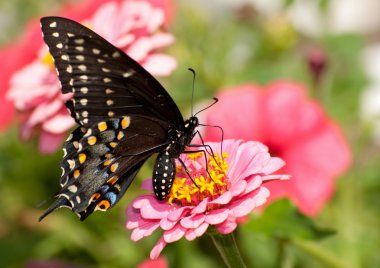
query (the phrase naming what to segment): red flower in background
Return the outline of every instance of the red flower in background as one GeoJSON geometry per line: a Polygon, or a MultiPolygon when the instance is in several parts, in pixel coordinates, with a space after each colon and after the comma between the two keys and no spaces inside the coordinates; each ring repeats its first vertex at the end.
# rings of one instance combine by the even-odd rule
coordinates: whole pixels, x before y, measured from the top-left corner
{"type": "Polygon", "coordinates": [[[137,268],[168,268],[169,266],[168,262],[165,257],[160,257],[154,260],[152,260],[150,259],[146,260],[137,266],[137,268]]]}
{"type": "MultiPolygon", "coordinates": [[[[223,90],[218,94],[219,103],[206,111],[205,120],[207,124],[220,126],[224,128],[225,139],[230,138],[261,141],[270,148],[271,153],[282,158],[287,164],[280,172],[292,175],[292,180],[284,181],[269,182],[267,186],[271,193],[270,199],[274,200],[283,197],[288,197],[298,206],[301,212],[310,216],[315,216],[334,193],[334,179],[345,171],[349,167],[351,159],[350,150],[337,124],[332,121],[324,112],[321,106],[316,102],[307,98],[305,88],[301,85],[293,82],[277,81],[263,88],[253,84],[248,84],[233,88],[223,90]]],[[[219,141],[221,137],[220,132],[214,128],[206,128],[205,141],[219,141]]]]}
{"type": "MultiPolygon", "coordinates": [[[[39,24],[33,22],[30,26],[24,39],[20,42],[11,46],[0,55],[3,64],[0,68],[1,80],[0,96],[1,112],[0,123],[4,126],[11,121],[13,112],[11,101],[19,112],[22,123],[21,138],[27,139],[40,132],[39,148],[41,152],[54,152],[60,145],[62,140],[66,133],[74,124],[73,119],[69,116],[63,103],[70,96],[63,96],[60,91],[60,87],[52,61],[42,40],[39,24]],[[3,98],[5,94],[9,101],[3,98]]],[[[79,5],[71,6],[59,15],[83,22],[97,32],[123,50],[149,70],[154,75],[168,75],[176,66],[176,60],[164,54],[157,53],[157,50],[170,44],[174,41],[174,37],[162,31],[162,29],[172,17],[172,6],[170,1],[166,0],[136,1],[132,0],[118,1],[106,1],[86,1],[79,5]]]]}

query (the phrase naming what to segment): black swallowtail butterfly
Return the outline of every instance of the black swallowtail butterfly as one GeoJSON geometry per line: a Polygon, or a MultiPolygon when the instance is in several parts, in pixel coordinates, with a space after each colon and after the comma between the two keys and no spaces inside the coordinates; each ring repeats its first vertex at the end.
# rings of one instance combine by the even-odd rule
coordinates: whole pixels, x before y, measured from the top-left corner
{"type": "Polygon", "coordinates": [[[196,116],[191,116],[186,122],[171,97],[155,78],[136,62],[119,49],[94,32],[77,22],[62,17],[45,17],[41,19],[43,37],[53,58],[61,84],[63,94],[73,93],[73,98],[65,103],[71,115],[79,125],[70,135],[63,146],[64,155],[61,165],[63,173],[60,179],[61,188],[55,201],[40,218],[41,220],[57,208],[68,207],[83,220],[96,210],[106,211],[122,197],[143,164],[152,154],[158,153],[153,172],[153,186],[156,197],[162,201],[170,191],[175,174],[175,160],[190,144],[195,134],[195,129],[199,124],[196,116]]]}

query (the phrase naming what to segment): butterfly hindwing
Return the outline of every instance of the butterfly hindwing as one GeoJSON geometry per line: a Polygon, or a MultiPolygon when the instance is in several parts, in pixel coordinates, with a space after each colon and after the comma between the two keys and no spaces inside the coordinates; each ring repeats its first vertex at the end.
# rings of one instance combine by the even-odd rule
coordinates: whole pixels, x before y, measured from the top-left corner
{"type": "Polygon", "coordinates": [[[85,219],[93,210],[106,210],[117,202],[127,189],[137,172],[148,157],[167,146],[167,133],[169,125],[163,121],[144,116],[132,115],[100,122],[87,130],[82,127],[77,128],[65,143],[64,148],[65,155],[61,163],[63,171],[60,182],[62,188],[57,195],[58,199],[46,212],[41,219],[55,209],[64,206],[68,207],[85,219]],[[144,134],[140,130],[144,128],[144,134]]]}
{"type": "Polygon", "coordinates": [[[93,123],[107,119],[130,114],[148,115],[171,123],[179,129],[183,129],[183,118],[175,103],[158,81],[136,62],[119,49],[94,32],[79,23],[61,17],[46,17],[41,19],[41,25],[45,40],[54,59],[61,84],[63,93],[74,93],[73,99],[68,101],[67,105],[73,118],[82,126],[89,127],[93,123]]]}

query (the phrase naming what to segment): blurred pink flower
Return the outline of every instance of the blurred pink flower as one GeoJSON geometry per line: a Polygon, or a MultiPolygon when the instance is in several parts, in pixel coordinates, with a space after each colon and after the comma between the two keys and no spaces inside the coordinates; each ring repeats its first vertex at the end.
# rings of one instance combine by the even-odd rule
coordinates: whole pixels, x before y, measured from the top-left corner
{"type": "MultiPolygon", "coordinates": [[[[172,243],[184,237],[190,241],[204,234],[209,225],[214,225],[219,232],[223,234],[231,233],[237,226],[239,220],[247,215],[257,207],[265,203],[269,195],[268,189],[262,185],[266,181],[288,179],[288,175],[271,175],[284,165],[284,161],[276,157],[271,157],[266,146],[258,142],[245,142],[233,140],[224,140],[223,145],[223,155],[220,154],[220,143],[209,143],[214,153],[214,157],[209,156],[206,164],[203,153],[184,154],[180,156],[190,173],[190,179],[181,164],[177,163],[176,176],[167,201],[158,201],[153,193],[142,195],[135,199],[127,209],[127,220],[126,227],[133,230],[131,238],[134,242],[149,235],[158,228],[163,229],[164,233],[152,250],[150,256],[153,259],[157,258],[167,243],[172,243]]],[[[150,178],[143,183],[143,189],[153,190],[150,178]]]]}
{"type": "MultiPolygon", "coordinates": [[[[76,16],[76,20],[80,21],[121,49],[141,64],[154,75],[168,76],[176,67],[176,59],[156,51],[174,42],[174,37],[170,34],[162,31],[167,18],[172,15],[168,12],[168,1],[148,1],[141,1],[127,0],[125,1],[112,1],[96,3],[98,7],[95,11],[89,3],[88,8],[92,8],[92,13],[81,16],[76,16]]],[[[12,73],[10,80],[10,88],[7,94],[7,98],[14,103],[15,108],[19,111],[22,122],[21,138],[25,140],[31,138],[33,134],[40,133],[39,148],[41,152],[54,152],[60,145],[63,138],[68,130],[74,126],[74,121],[68,114],[63,102],[72,96],[62,96],[60,86],[51,57],[45,45],[40,44],[39,50],[32,62],[12,73]]],[[[70,18],[70,14],[65,14],[70,18]]]]}
{"type": "MultiPolygon", "coordinates": [[[[310,100],[306,97],[307,92],[303,85],[288,81],[277,81],[264,88],[254,84],[247,84],[234,88],[224,89],[218,95],[219,103],[206,111],[204,120],[206,124],[221,126],[224,130],[225,138],[233,138],[247,140],[258,140],[269,146],[271,153],[282,158],[288,164],[280,171],[292,175],[292,180],[268,183],[267,186],[271,193],[270,201],[283,197],[288,197],[299,207],[300,211],[309,216],[315,216],[332,196],[334,192],[334,179],[349,168],[351,160],[351,153],[347,143],[340,130],[339,126],[324,113],[323,109],[316,101],[310,100]]],[[[213,128],[206,128],[204,137],[206,141],[221,140],[220,131],[213,128]]]]}
{"type": "Polygon", "coordinates": [[[167,261],[166,258],[162,257],[160,257],[154,260],[150,260],[150,259],[145,261],[137,266],[137,268],[168,268],[169,266],[167,261]]]}

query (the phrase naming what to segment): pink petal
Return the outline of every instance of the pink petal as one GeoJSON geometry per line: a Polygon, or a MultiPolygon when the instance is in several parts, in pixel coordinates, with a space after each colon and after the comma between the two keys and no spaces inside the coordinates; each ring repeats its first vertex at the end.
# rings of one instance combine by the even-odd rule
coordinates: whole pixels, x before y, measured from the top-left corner
{"type": "Polygon", "coordinates": [[[238,200],[231,203],[228,208],[230,209],[235,217],[240,217],[244,216],[248,214],[256,207],[261,205],[266,202],[269,195],[269,192],[267,188],[261,187],[258,191],[249,193],[238,200]]]}
{"type": "Polygon", "coordinates": [[[222,205],[227,204],[231,201],[232,197],[231,193],[229,191],[225,192],[225,193],[221,195],[217,198],[209,202],[211,204],[218,204],[222,205]]]}
{"type": "Polygon", "coordinates": [[[222,209],[213,210],[207,213],[206,215],[205,222],[214,225],[219,224],[226,220],[229,214],[229,209],[225,208],[220,208],[222,209]]]}
{"type": "Polygon", "coordinates": [[[200,202],[196,207],[191,210],[191,213],[194,214],[198,214],[202,213],[206,211],[208,202],[208,198],[206,198],[200,202]]]}
{"type": "Polygon", "coordinates": [[[142,64],[145,69],[151,73],[160,76],[167,76],[171,74],[177,66],[177,61],[173,57],[162,54],[156,54],[158,53],[150,55],[149,55],[142,64]]]}
{"type": "Polygon", "coordinates": [[[223,223],[216,225],[217,230],[222,234],[227,234],[233,232],[236,228],[237,226],[236,219],[231,213],[229,216],[223,223]]]}
{"type": "Polygon", "coordinates": [[[287,180],[291,179],[291,175],[284,175],[277,174],[273,175],[266,175],[262,177],[263,182],[271,181],[276,180],[287,180]]]}
{"type": "Polygon", "coordinates": [[[162,33],[157,33],[152,36],[151,35],[150,41],[152,48],[152,49],[156,49],[170,45],[174,43],[175,41],[175,39],[173,35],[169,33],[161,32],[162,33]]]}
{"type": "Polygon", "coordinates": [[[166,245],[167,243],[165,242],[163,237],[161,237],[151,251],[150,256],[151,259],[157,259],[162,251],[166,245]]]}
{"type": "Polygon", "coordinates": [[[179,221],[171,221],[166,218],[162,218],[160,222],[160,227],[164,230],[169,230],[173,228],[177,223],[179,221]]]}
{"type": "Polygon", "coordinates": [[[48,153],[48,154],[56,152],[62,145],[62,143],[66,134],[55,134],[44,131],[40,134],[40,135],[38,148],[41,153],[48,153]]]}
{"type": "Polygon", "coordinates": [[[46,131],[55,134],[60,134],[64,133],[70,129],[75,125],[75,123],[74,119],[67,114],[66,110],[65,109],[65,114],[57,114],[52,117],[44,122],[43,121],[42,128],[46,131]]]}
{"type": "Polygon", "coordinates": [[[156,9],[152,12],[151,12],[147,27],[147,28],[149,32],[153,32],[155,31],[163,24],[164,20],[164,15],[163,11],[159,9],[156,9]]]}
{"type": "Polygon", "coordinates": [[[254,175],[256,176],[252,176],[246,179],[247,183],[247,186],[244,192],[244,194],[251,192],[255,190],[262,185],[262,177],[259,175],[254,175]]]}
{"type": "Polygon", "coordinates": [[[143,238],[144,237],[151,235],[159,226],[159,224],[157,221],[151,222],[149,222],[145,221],[144,224],[140,224],[140,226],[134,229],[131,235],[131,240],[136,241],[137,241],[143,238]]]}
{"type": "Polygon", "coordinates": [[[181,217],[182,219],[183,215],[187,213],[190,209],[190,207],[180,207],[170,212],[167,217],[169,221],[178,221],[181,217]]]}
{"type": "Polygon", "coordinates": [[[149,195],[143,195],[139,198],[136,199],[133,203],[133,207],[135,208],[139,208],[140,210],[141,216],[145,219],[160,219],[167,216],[169,212],[170,208],[169,204],[165,202],[159,202],[152,193],[149,195]]]}
{"type": "Polygon", "coordinates": [[[199,226],[198,228],[194,229],[194,232],[197,237],[199,237],[203,235],[206,231],[209,225],[209,224],[204,222],[204,223],[199,226]]]}
{"type": "Polygon", "coordinates": [[[126,214],[127,219],[126,228],[129,229],[133,229],[139,226],[140,222],[143,222],[143,220],[141,217],[138,209],[134,209],[131,205],[127,207],[126,214]]]}
{"type": "Polygon", "coordinates": [[[165,242],[170,243],[177,241],[183,237],[186,231],[186,228],[184,228],[180,225],[176,225],[175,227],[170,230],[166,231],[165,232],[163,236],[165,242]]]}
{"type": "Polygon", "coordinates": [[[193,229],[188,229],[185,234],[185,238],[189,241],[191,241],[197,238],[197,237],[193,229]]]}
{"type": "Polygon", "coordinates": [[[233,184],[229,190],[231,193],[232,197],[240,195],[246,189],[247,185],[247,184],[246,180],[240,180],[233,184]]]}
{"type": "Polygon", "coordinates": [[[189,229],[186,231],[185,238],[189,241],[191,241],[198,237],[202,236],[206,231],[209,225],[208,223],[202,223],[198,228],[194,229],[189,229]]]}
{"type": "Polygon", "coordinates": [[[127,54],[131,56],[134,60],[139,61],[143,60],[147,56],[149,52],[152,48],[150,41],[151,40],[147,37],[141,37],[132,44],[128,49],[127,54]]]}
{"type": "Polygon", "coordinates": [[[205,215],[203,214],[195,214],[197,215],[192,215],[188,217],[182,218],[180,222],[180,223],[183,227],[188,229],[191,228],[196,228],[200,226],[204,221],[205,219],[205,215]]]}
{"type": "Polygon", "coordinates": [[[28,119],[28,124],[32,126],[33,126],[44,121],[49,117],[58,112],[63,106],[64,105],[61,100],[57,99],[55,99],[55,100],[41,104],[35,109],[34,110],[28,119]]]}
{"type": "Polygon", "coordinates": [[[268,162],[258,171],[258,173],[269,174],[270,174],[277,171],[285,165],[285,161],[280,158],[276,157],[271,157],[268,162]]]}

